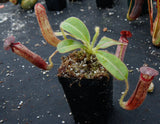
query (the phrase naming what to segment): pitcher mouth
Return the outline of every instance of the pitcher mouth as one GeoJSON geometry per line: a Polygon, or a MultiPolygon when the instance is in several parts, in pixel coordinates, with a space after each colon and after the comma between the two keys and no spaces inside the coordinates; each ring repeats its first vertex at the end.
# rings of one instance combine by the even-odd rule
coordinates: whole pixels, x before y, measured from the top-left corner
{"type": "MultiPolygon", "coordinates": [[[[128,38],[132,37],[132,33],[129,31],[122,30],[120,33],[122,37],[127,38],[128,38]]],[[[128,43],[128,41],[125,42],[128,43]]]]}
{"type": "Polygon", "coordinates": [[[158,75],[160,73],[154,69],[153,68],[144,66],[145,67],[141,67],[140,70],[140,72],[145,75],[152,76],[153,76],[153,77],[158,75]]]}

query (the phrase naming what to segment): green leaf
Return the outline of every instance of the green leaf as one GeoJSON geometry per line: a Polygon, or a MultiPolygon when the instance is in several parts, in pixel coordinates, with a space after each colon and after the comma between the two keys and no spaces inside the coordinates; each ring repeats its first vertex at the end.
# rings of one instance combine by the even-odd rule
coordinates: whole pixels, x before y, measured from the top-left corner
{"type": "Polygon", "coordinates": [[[110,47],[110,46],[122,44],[122,43],[119,42],[110,38],[106,37],[102,37],[102,38],[97,45],[96,48],[97,49],[104,48],[102,49],[106,48],[110,47]]]}
{"type": "Polygon", "coordinates": [[[88,45],[90,42],[90,35],[88,30],[86,26],[82,21],[75,17],[71,17],[67,19],[61,23],[60,28],[61,28],[66,31],[73,35],[76,39],[81,40],[85,45],[86,41],[88,45]]]}
{"type": "Polygon", "coordinates": [[[61,53],[65,53],[79,48],[84,48],[84,45],[77,41],[70,39],[66,39],[68,40],[64,40],[60,42],[57,46],[57,50],[61,53]]]}
{"type": "Polygon", "coordinates": [[[114,55],[106,52],[104,51],[96,51],[96,53],[95,53],[98,60],[114,77],[119,80],[126,80],[128,77],[128,70],[124,63],[114,55]]]}

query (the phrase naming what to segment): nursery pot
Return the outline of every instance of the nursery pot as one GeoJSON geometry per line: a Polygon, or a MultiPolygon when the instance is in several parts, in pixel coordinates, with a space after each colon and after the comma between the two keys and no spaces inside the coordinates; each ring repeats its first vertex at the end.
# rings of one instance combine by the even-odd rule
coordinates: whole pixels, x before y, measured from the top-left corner
{"type": "Polygon", "coordinates": [[[10,0],[1,0],[0,3],[5,3],[9,1],[10,0]]]}
{"type": "Polygon", "coordinates": [[[65,7],[66,9],[66,3],[67,5],[66,0],[45,0],[46,2],[47,9],[50,11],[60,11],[64,9],[65,7]]]}
{"type": "Polygon", "coordinates": [[[96,0],[96,4],[98,8],[102,8],[103,9],[108,8],[112,8],[114,5],[114,0],[96,0]]]}
{"type": "Polygon", "coordinates": [[[75,123],[82,124],[102,124],[105,122],[107,122],[107,118],[109,118],[112,112],[113,108],[113,80],[112,76],[109,76],[109,78],[107,77],[103,77],[100,79],[81,79],[81,80],[74,78],[58,77],[59,81],[60,82],[62,86],[68,102],[74,118],[75,122],[75,123]]]}
{"type": "Polygon", "coordinates": [[[18,3],[21,4],[22,0],[18,0],[18,3]]]}
{"type": "Polygon", "coordinates": [[[68,0],[71,2],[81,1],[83,0],[68,0]]]}

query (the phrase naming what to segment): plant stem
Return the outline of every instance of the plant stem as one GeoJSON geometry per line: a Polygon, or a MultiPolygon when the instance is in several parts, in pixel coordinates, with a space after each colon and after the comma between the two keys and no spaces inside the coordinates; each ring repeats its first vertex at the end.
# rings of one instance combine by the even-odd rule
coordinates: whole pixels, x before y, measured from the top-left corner
{"type": "Polygon", "coordinates": [[[67,39],[67,38],[63,29],[61,27],[60,29],[65,40],[67,39]]]}
{"type": "Polygon", "coordinates": [[[47,68],[49,71],[53,66],[52,57],[58,52],[57,50],[53,52],[49,57],[49,66],[48,64],[47,68]]]}
{"type": "Polygon", "coordinates": [[[129,8],[127,14],[127,19],[130,20],[131,20],[129,16],[131,9],[132,4],[132,0],[130,2],[129,8]]]}
{"type": "Polygon", "coordinates": [[[92,41],[91,46],[91,48],[93,48],[99,35],[99,32],[100,28],[99,27],[95,27],[95,34],[92,41]]]}
{"type": "Polygon", "coordinates": [[[153,34],[153,9],[152,0],[150,0],[152,1],[148,0],[148,8],[150,20],[150,32],[152,36],[153,34]]]}
{"type": "Polygon", "coordinates": [[[127,79],[125,80],[126,88],[120,99],[119,103],[122,108],[125,108],[125,102],[123,101],[125,96],[126,96],[129,89],[129,84],[127,79]]]}
{"type": "Polygon", "coordinates": [[[159,10],[159,0],[157,0],[157,22],[155,28],[153,32],[153,36],[157,35],[154,33],[157,33],[158,28],[157,30],[157,28],[159,24],[159,15],[160,17],[159,10]]]}

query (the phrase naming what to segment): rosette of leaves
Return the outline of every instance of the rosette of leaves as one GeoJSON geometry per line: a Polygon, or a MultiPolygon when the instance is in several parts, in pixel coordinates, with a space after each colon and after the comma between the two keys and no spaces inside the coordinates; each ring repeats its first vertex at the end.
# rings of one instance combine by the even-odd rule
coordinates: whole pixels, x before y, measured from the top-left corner
{"type": "Polygon", "coordinates": [[[99,35],[99,27],[96,27],[95,30],[95,34],[91,40],[90,34],[85,24],[79,19],[75,17],[71,17],[67,19],[60,24],[60,28],[64,38],[57,46],[57,51],[59,51],[61,53],[66,53],[72,51],[76,49],[82,49],[88,53],[89,54],[95,55],[100,64],[117,79],[120,80],[127,80],[128,78],[128,70],[125,64],[118,58],[114,55],[108,52],[106,49],[107,48],[114,45],[123,45],[123,44],[117,41],[107,37],[102,37],[97,43],[97,39],[99,35]],[[69,34],[69,36],[71,37],[67,38],[69,34]]]}

